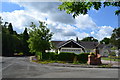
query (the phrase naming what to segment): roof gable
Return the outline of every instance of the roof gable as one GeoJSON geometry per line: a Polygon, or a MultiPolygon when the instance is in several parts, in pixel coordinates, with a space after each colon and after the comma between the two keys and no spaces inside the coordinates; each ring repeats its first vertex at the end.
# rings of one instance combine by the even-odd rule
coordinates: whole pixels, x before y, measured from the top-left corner
{"type": "Polygon", "coordinates": [[[69,40],[60,45],[58,48],[60,48],[70,43],[71,42],[72,42],[82,48],[84,48],[84,47],[72,39],[70,40],[69,40]]]}
{"type": "Polygon", "coordinates": [[[83,41],[77,42],[72,39],[71,40],[65,41],[51,41],[53,45],[57,48],[60,48],[65,45],[71,42],[72,42],[81,47],[85,49],[95,49],[96,48],[97,44],[99,49],[100,48],[102,48],[106,45],[103,44],[98,45],[100,43],[96,42],[83,41]]]}

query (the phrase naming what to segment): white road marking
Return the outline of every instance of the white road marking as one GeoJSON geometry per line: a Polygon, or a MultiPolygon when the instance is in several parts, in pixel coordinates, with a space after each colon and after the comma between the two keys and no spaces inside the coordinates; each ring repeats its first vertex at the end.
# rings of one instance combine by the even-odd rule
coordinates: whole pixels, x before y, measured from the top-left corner
{"type": "Polygon", "coordinates": [[[15,63],[11,63],[13,64],[10,64],[7,66],[1,69],[3,70],[9,67],[15,63]]]}

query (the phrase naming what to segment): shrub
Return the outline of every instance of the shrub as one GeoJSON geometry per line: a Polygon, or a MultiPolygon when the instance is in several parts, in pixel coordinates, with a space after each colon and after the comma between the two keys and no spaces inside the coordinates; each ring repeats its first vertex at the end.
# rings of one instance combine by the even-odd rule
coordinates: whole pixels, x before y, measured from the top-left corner
{"type": "Polygon", "coordinates": [[[19,55],[23,55],[23,53],[21,52],[19,53],[17,54],[19,55]]]}
{"type": "Polygon", "coordinates": [[[42,60],[43,59],[42,54],[41,52],[36,52],[36,55],[38,60],[42,60]]]}
{"type": "Polygon", "coordinates": [[[58,56],[58,60],[61,61],[73,62],[74,58],[76,55],[75,53],[65,52],[61,52],[58,56]]]}
{"type": "Polygon", "coordinates": [[[91,52],[90,51],[90,55],[95,55],[95,53],[91,52]]]}
{"type": "Polygon", "coordinates": [[[116,56],[115,52],[112,52],[108,55],[111,56],[116,56]]]}
{"type": "Polygon", "coordinates": [[[57,54],[53,52],[46,52],[48,53],[43,53],[43,60],[57,60],[57,54]]]}
{"type": "Polygon", "coordinates": [[[77,60],[81,63],[87,63],[88,59],[88,55],[90,55],[90,53],[82,53],[77,55],[77,60]]]}

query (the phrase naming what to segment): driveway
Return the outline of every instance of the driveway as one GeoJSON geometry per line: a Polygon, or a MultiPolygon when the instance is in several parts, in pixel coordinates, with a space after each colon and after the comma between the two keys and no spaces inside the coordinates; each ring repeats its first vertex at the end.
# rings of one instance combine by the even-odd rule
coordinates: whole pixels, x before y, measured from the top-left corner
{"type": "Polygon", "coordinates": [[[52,66],[44,64],[39,64],[32,62],[29,61],[29,57],[3,57],[2,59],[2,63],[1,62],[0,64],[2,64],[2,67],[0,70],[2,71],[2,77],[5,78],[118,78],[118,69],[102,68],[88,68],[72,67],[64,67],[52,66]]]}

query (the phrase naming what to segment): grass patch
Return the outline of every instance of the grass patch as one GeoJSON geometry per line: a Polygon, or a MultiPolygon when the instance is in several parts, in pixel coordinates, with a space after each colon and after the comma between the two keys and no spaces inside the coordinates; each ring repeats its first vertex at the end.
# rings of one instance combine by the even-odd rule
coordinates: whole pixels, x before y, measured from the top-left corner
{"type": "Polygon", "coordinates": [[[101,68],[111,68],[112,66],[112,64],[103,64],[98,66],[101,68]]]}
{"type": "Polygon", "coordinates": [[[108,60],[111,61],[109,60],[114,61],[120,61],[120,58],[110,57],[112,58],[108,57],[103,57],[100,59],[104,60],[108,60]]]}
{"type": "Polygon", "coordinates": [[[32,60],[32,62],[35,62],[43,64],[54,63],[61,63],[65,64],[67,62],[63,61],[59,61],[47,60],[42,61],[32,60]]]}

